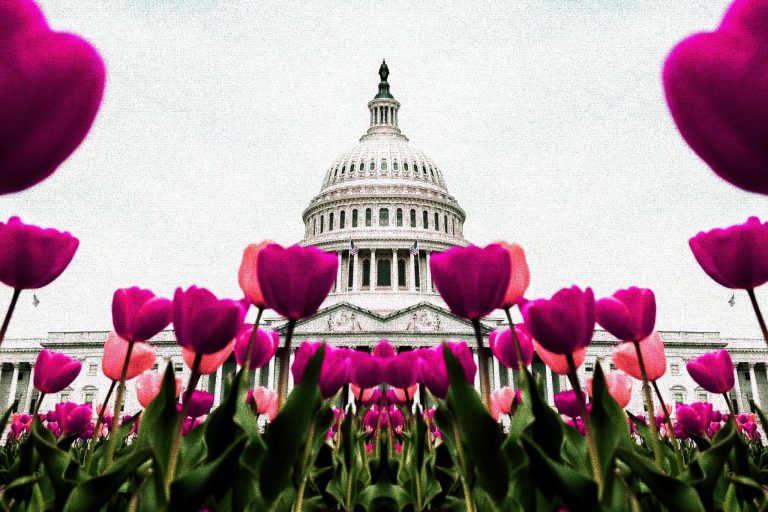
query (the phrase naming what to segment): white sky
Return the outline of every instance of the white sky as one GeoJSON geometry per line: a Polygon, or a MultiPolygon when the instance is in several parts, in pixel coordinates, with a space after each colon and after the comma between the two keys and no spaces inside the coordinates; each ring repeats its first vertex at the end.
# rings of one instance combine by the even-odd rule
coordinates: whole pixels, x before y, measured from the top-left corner
{"type": "MultiPolygon", "coordinates": [[[[244,245],[270,237],[287,245],[302,237],[301,212],[319,188],[328,165],[363,134],[368,124],[367,102],[376,94],[380,59],[388,59],[392,94],[401,102],[400,125],[406,135],[442,167],[450,191],[467,212],[465,236],[477,244],[503,239],[524,245],[533,276],[529,297],[549,296],[564,285],[592,286],[599,297],[631,284],[653,288],[658,298],[658,329],[722,331],[725,335],[760,336],[745,292],[737,292],[735,308],[727,305],[732,292],[712,282],[695,263],[686,241],[698,231],[742,222],[752,213],[766,218],[767,197],[741,192],[717,178],[680,139],[664,103],[660,79],[661,62],[674,43],[689,33],[715,28],[728,2],[716,0],[445,3],[415,6],[405,2],[285,3],[190,1],[45,0],[41,2],[53,28],[84,34],[103,53],[109,73],[104,105],[86,142],[48,181],[25,192],[0,198],[0,219],[19,214],[24,221],[71,231],[82,241],[73,263],[56,282],[36,292],[41,304],[34,309],[31,292],[23,293],[8,336],[43,336],[48,331],[110,329],[113,289],[138,284],[170,297],[177,285],[201,284],[224,296],[239,296],[236,275],[244,245]]],[[[0,291],[0,311],[4,309],[12,291],[0,291]]],[[[768,292],[757,293],[768,310],[768,292]]]]}

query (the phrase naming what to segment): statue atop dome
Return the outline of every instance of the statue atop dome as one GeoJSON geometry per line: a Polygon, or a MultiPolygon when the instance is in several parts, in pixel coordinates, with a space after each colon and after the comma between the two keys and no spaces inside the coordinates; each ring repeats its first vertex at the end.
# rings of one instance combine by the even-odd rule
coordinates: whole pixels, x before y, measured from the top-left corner
{"type": "Polygon", "coordinates": [[[386,82],[389,74],[389,70],[385,60],[383,60],[379,70],[379,75],[381,79],[382,82],[386,82]]]}

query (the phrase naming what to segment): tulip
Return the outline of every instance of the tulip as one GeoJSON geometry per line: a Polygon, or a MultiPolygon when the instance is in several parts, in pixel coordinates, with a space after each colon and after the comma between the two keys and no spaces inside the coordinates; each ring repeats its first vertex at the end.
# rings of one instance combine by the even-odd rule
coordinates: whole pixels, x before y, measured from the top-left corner
{"type": "MultiPolygon", "coordinates": [[[[236,340],[234,339],[221,350],[212,354],[201,355],[199,364],[198,373],[202,375],[209,375],[214,373],[220,368],[233,352],[236,340]]],[[[182,356],[185,364],[189,369],[193,368],[195,359],[197,355],[194,351],[186,347],[182,347],[182,356]]]]}
{"type": "Polygon", "coordinates": [[[404,417],[401,411],[394,406],[390,406],[387,412],[389,424],[390,428],[398,435],[402,435],[403,431],[404,423],[404,417]]]}
{"type": "Polygon", "coordinates": [[[54,352],[44,348],[38,355],[34,367],[34,378],[33,382],[36,389],[45,394],[54,393],[58,393],[70,385],[78,375],[81,369],[81,362],[62,353],[54,352]]]}
{"type": "Polygon", "coordinates": [[[420,358],[423,349],[415,349],[398,353],[395,357],[387,358],[379,358],[383,366],[384,381],[395,388],[408,389],[417,384],[419,378],[420,358]]]}
{"type": "Polygon", "coordinates": [[[277,244],[270,244],[259,251],[257,270],[258,280],[267,306],[288,319],[294,321],[311,316],[318,310],[321,304],[332,288],[336,277],[338,262],[336,255],[324,252],[314,247],[305,248],[297,245],[285,248],[277,244]]]}
{"type": "MultiPolygon", "coordinates": [[[[136,382],[136,388],[137,398],[142,407],[147,408],[152,401],[160,392],[164,374],[147,372],[140,375],[136,382]]],[[[175,397],[178,397],[181,391],[181,380],[176,377],[176,384],[175,397]]]]}
{"type": "MultiPolygon", "coordinates": [[[[450,384],[444,357],[443,344],[431,348],[422,350],[419,354],[420,362],[420,380],[432,394],[442,399],[446,396],[450,384]]],[[[458,360],[460,364],[467,382],[472,384],[477,370],[471,351],[465,341],[453,342],[444,342],[458,360]]]]}
{"type": "Polygon", "coordinates": [[[757,217],[751,217],[743,224],[736,225],[723,229],[714,229],[708,232],[701,232],[689,240],[689,245],[698,263],[711,278],[721,285],[728,288],[751,290],[768,282],[768,223],[761,223],[757,217]]]}
{"type": "Polygon", "coordinates": [[[511,414],[513,403],[520,403],[521,399],[520,391],[507,386],[493,391],[491,395],[492,411],[496,413],[492,415],[497,422],[500,414],[511,414]]]}
{"type": "Polygon", "coordinates": [[[595,309],[597,321],[605,330],[622,341],[639,341],[647,337],[652,333],[655,324],[656,308],[655,297],[652,290],[632,287],[615,292],[612,297],[604,298],[597,301],[595,309]]]}
{"type": "Polygon", "coordinates": [[[105,77],[104,63],[96,50],[85,40],[73,34],[51,31],[41,10],[32,0],[0,1],[0,49],[0,74],[3,78],[3,86],[0,92],[0,118],[5,128],[0,134],[0,195],[27,189],[51,175],[83,141],[94,120],[103,96],[105,77]]]}
{"type": "Polygon", "coordinates": [[[768,149],[760,135],[768,122],[766,103],[768,99],[768,63],[765,57],[768,50],[768,39],[765,28],[765,4],[759,0],[740,0],[733,2],[716,31],[693,34],[682,41],[668,55],[663,71],[664,91],[671,114],[684,140],[721,178],[742,189],[768,195],[768,149]]]}
{"type": "Polygon", "coordinates": [[[509,283],[500,307],[504,309],[510,308],[519,302],[523,297],[530,283],[530,273],[523,248],[516,244],[512,244],[502,241],[494,242],[501,246],[508,252],[510,260],[510,276],[509,283]]]}
{"type": "Polygon", "coordinates": [[[549,299],[541,299],[529,302],[522,310],[526,329],[546,350],[563,355],[572,353],[580,348],[586,347],[590,342],[594,333],[595,317],[595,304],[593,291],[589,287],[584,291],[574,286],[559,291],[549,299]]]}
{"type": "MultiPolygon", "coordinates": [[[[124,339],[114,332],[110,332],[104,345],[102,360],[102,370],[105,376],[115,381],[120,381],[122,372],[126,359],[130,342],[124,339]]],[[[145,343],[136,343],[132,349],[125,376],[125,380],[130,380],[138,376],[154,366],[156,358],[156,347],[145,343]]]]}
{"type": "Polygon", "coordinates": [[[113,296],[112,309],[113,325],[118,335],[131,342],[138,341],[145,341],[150,339],[170,324],[172,317],[172,304],[170,300],[158,297],[151,291],[134,287],[116,290],[113,296]]]}
{"type": "Polygon", "coordinates": [[[507,250],[498,244],[491,244],[483,248],[472,245],[465,247],[453,247],[444,252],[432,254],[430,261],[430,267],[434,285],[452,312],[458,316],[470,320],[479,320],[501,306],[510,281],[510,256],[507,250]]]}
{"type": "Polygon", "coordinates": [[[373,356],[367,352],[357,351],[351,351],[350,356],[350,382],[362,388],[371,388],[383,383],[383,377],[382,364],[379,358],[373,356]]]}
{"type": "Polygon", "coordinates": [[[55,406],[58,425],[65,435],[78,435],[91,423],[92,411],[91,404],[86,404],[80,405],[70,402],[60,403],[55,406]]]}
{"type": "MultiPolygon", "coordinates": [[[[663,376],[666,370],[666,361],[664,347],[664,343],[657,331],[653,332],[650,336],[638,342],[646,371],[648,380],[654,381],[663,376]]],[[[633,343],[619,343],[612,348],[612,361],[616,368],[639,380],[643,380],[637,355],[637,351],[633,343]]]]}
{"type": "Polygon", "coordinates": [[[275,244],[271,241],[264,241],[258,244],[251,244],[246,247],[244,251],[242,261],[238,273],[238,283],[244,294],[248,298],[252,304],[258,308],[263,309],[267,307],[259,282],[258,275],[258,267],[259,255],[262,250],[269,245],[275,244]]]}
{"type": "Polygon", "coordinates": [[[689,361],[686,366],[689,374],[699,386],[710,392],[721,394],[726,393],[732,389],[734,385],[734,368],[729,352],[723,348],[719,350],[705,353],[700,356],[689,361]]]}
{"type": "MultiPolygon", "coordinates": [[[[349,383],[350,371],[351,350],[336,348],[326,344],[323,361],[319,378],[319,384],[322,398],[326,399],[335,395],[345,384],[349,383]]],[[[322,342],[308,342],[304,341],[300,346],[296,353],[291,371],[296,385],[301,383],[307,365],[320,346],[322,342]]]]}
{"type": "Polygon", "coordinates": [[[277,394],[276,392],[265,387],[258,387],[248,391],[248,400],[253,403],[258,414],[267,414],[270,420],[273,420],[277,413],[277,394]]]}
{"type": "Polygon", "coordinates": [[[212,354],[222,350],[235,336],[239,331],[244,321],[244,310],[240,302],[227,299],[218,299],[207,289],[192,286],[184,292],[180,287],[176,289],[173,302],[173,324],[178,343],[199,355],[212,354]]]}
{"type": "MultiPolygon", "coordinates": [[[[609,394],[618,404],[622,409],[626,408],[631,399],[632,389],[632,380],[630,376],[622,372],[613,371],[609,371],[604,374],[606,386],[609,394]]],[[[592,387],[593,377],[587,379],[586,385],[589,396],[592,397],[592,387]]]]}
{"type": "Polygon", "coordinates": [[[390,343],[386,339],[382,339],[373,349],[373,356],[380,358],[385,358],[394,357],[396,354],[394,349],[390,343]]]}
{"type": "MultiPolygon", "coordinates": [[[[566,355],[556,354],[549,351],[544,348],[535,340],[533,340],[535,351],[546,365],[555,373],[561,375],[567,375],[570,371],[566,355]]],[[[578,369],[583,363],[586,357],[587,348],[585,346],[574,351],[571,355],[573,357],[575,366],[578,369]]]]}
{"type": "Polygon", "coordinates": [[[360,401],[365,406],[367,406],[380,401],[382,394],[381,389],[377,387],[364,389],[352,383],[351,382],[350,386],[354,399],[360,401]]]}
{"type": "MultiPolygon", "coordinates": [[[[517,350],[514,345],[512,333],[510,328],[505,328],[492,331],[489,336],[489,346],[493,355],[497,358],[499,362],[507,368],[518,369],[518,359],[517,350]]],[[[515,326],[516,332],[520,345],[520,350],[522,354],[524,366],[529,366],[532,362],[534,351],[534,347],[531,338],[524,329],[519,326],[515,326]]]]}
{"type": "MultiPolygon", "coordinates": [[[[257,331],[251,351],[250,369],[262,368],[273,358],[279,346],[279,334],[273,330],[257,329],[257,331]]],[[[253,326],[244,326],[238,335],[234,348],[236,363],[241,366],[244,366],[246,361],[248,348],[253,332],[253,326]]]]}
{"type": "Polygon", "coordinates": [[[712,409],[712,404],[697,402],[689,405],[681,404],[677,404],[676,409],[676,414],[677,424],[683,432],[685,438],[688,435],[701,435],[705,433],[711,423],[712,409]]]}
{"type": "Polygon", "coordinates": [[[388,388],[386,396],[388,401],[393,404],[401,406],[406,405],[407,402],[413,399],[418,388],[416,384],[406,389],[396,388],[392,387],[388,388]]]}
{"type": "Polygon", "coordinates": [[[211,393],[199,390],[194,390],[190,393],[185,393],[184,400],[189,402],[187,412],[187,416],[191,418],[199,418],[199,417],[209,413],[213,405],[214,399],[214,395],[211,393]]]}
{"type": "MultiPolygon", "coordinates": [[[[560,413],[571,418],[575,418],[581,416],[581,408],[578,395],[572,390],[567,390],[554,394],[554,402],[555,406],[560,413]]],[[[582,390],[580,391],[583,401],[585,396],[582,390]]]]}

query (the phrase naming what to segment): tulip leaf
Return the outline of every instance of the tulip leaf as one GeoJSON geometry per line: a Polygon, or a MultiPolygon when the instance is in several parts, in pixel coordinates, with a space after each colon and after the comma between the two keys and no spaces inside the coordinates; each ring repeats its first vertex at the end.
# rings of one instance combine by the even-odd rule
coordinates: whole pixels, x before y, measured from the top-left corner
{"type": "MultiPolygon", "coordinates": [[[[525,434],[530,436],[536,444],[544,450],[547,455],[555,460],[561,461],[561,450],[563,443],[563,432],[564,426],[563,422],[556,412],[546,403],[530,371],[524,369],[525,376],[523,400],[530,402],[531,413],[534,421],[525,429],[525,434]]],[[[525,402],[522,409],[525,410],[525,402]]]]}
{"type": "Polygon", "coordinates": [[[462,367],[447,344],[443,344],[443,352],[450,383],[446,400],[446,404],[453,414],[462,438],[456,439],[456,443],[460,442],[465,446],[470,458],[475,461],[474,468],[478,483],[494,501],[502,501],[507,494],[509,481],[509,467],[502,451],[504,436],[500,433],[499,427],[482,404],[476,391],[466,380],[462,367]]]}
{"type": "Polygon", "coordinates": [[[261,494],[268,503],[277,499],[283,489],[290,485],[294,462],[299,458],[307,440],[311,419],[321,406],[321,400],[318,382],[326,345],[322,344],[317,350],[308,363],[301,382],[293,389],[281,411],[272,423],[264,437],[267,447],[260,469],[259,486],[261,494]]]}
{"type": "Polygon", "coordinates": [[[613,464],[616,448],[622,444],[627,445],[630,439],[628,422],[626,415],[608,391],[601,365],[597,363],[595,367],[592,385],[592,406],[589,416],[594,435],[598,441],[597,450],[604,479],[609,479],[613,473],[613,464]]]}
{"type": "Polygon", "coordinates": [[[55,495],[56,509],[62,509],[71,491],[78,482],[74,479],[68,478],[67,475],[71,473],[70,466],[76,466],[75,462],[67,452],[63,451],[56,445],[52,435],[42,424],[38,419],[33,422],[30,435],[33,440],[36,451],[39,453],[55,495]]]}
{"type": "Polygon", "coordinates": [[[708,510],[713,509],[713,496],[718,480],[723,477],[725,463],[734,446],[736,434],[735,428],[732,422],[728,422],[718,433],[714,441],[707,450],[699,452],[691,462],[684,476],[686,480],[694,484],[703,503],[708,510]],[[702,478],[696,479],[697,473],[703,474],[702,478]]]}
{"type": "Polygon", "coordinates": [[[73,512],[96,511],[100,509],[110,501],[114,496],[125,480],[131,477],[135,472],[137,468],[151,457],[152,453],[148,448],[135,449],[129,454],[117,459],[114,465],[105,473],[80,484],[73,489],[64,507],[64,512],[73,512]]]}
{"type": "Polygon", "coordinates": [[[0,432],[5,432],[6,427],[9,419],[10,418],[12,413],[13,413],[13,406],[12,406],[7,409],[6,410],[0,419],[0,432]]]}
{"type": "Polygon", "coordinates": [[[239,437],[244,431],[234,420],[238,400],[245,402],[245,387],[248,383],[243,380],[243,372],[241,368],[236,374],[223,401],[209,415],[204,424],[204,434],[207,451],[207,460],[212,461],[228,450],[233,440],[239,437]]]}

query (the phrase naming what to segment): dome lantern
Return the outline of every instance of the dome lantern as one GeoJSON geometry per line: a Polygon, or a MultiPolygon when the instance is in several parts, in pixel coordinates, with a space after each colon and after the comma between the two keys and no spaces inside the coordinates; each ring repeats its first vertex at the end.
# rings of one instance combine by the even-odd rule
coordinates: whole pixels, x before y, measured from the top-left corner
{"type": "Polygon", "coordinates": [[[371,135],[379,133],[387,133],[404,137],[398,127],[398,114],[400,103],[391,95],[387,79],[389,75],[389,71],[386,61],[383,61],[379,70],[379,76],[381,80],[378,87],[379,90],[375,97],[368,104],[370,115],[370,127],[365,135],[361,139],[361,141],[371,135]]]}

